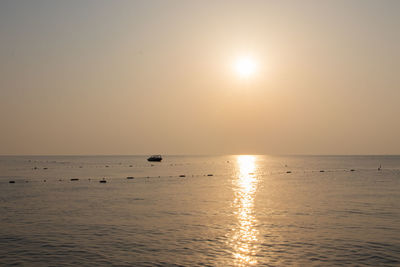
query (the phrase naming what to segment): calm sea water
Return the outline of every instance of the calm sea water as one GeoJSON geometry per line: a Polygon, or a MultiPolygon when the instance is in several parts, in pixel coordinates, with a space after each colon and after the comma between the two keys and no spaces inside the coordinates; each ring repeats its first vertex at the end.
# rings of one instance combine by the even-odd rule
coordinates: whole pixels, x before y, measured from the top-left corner
{"type": "Polygon", "coordinates": [[[148,163],[145,156],[2,156],[0,160],[0,265],[46,266],[313,266],[355,265],[360,266],[400,266],[400,156],[275,156],[165,156],[162,163],[148,163]],[[98,183],[104,177],[108,183],[98,183]]]}

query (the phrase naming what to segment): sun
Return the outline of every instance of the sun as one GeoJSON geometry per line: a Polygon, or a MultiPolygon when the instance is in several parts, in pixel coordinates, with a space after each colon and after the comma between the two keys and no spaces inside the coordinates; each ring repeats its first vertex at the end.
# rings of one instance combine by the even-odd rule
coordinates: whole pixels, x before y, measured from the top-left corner
{"type": "Polygon", "coordinates": [[[252,58],[248,56],[244,56],[246,57],[241,57],[236,60],[235,65],[235,69],[239,76],[243,78],[248,78],[253,75],[254,75],[257,69],[257,65],[255,60],[252,58]]]}

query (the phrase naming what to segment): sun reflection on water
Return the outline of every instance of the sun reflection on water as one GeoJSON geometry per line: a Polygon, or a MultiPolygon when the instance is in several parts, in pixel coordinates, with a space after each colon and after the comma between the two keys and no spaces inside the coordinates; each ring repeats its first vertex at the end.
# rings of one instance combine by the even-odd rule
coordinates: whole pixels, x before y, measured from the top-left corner
{"type": "Polygon", "coordinates": [[[245,155],[241,155],[237,157],[238,172],[233,181],[235,198],[233,204],[234,209],[237,220],[237,224],[233,231],[233,235],[230,241],[232,246],[236,265],[240,266],[253,265],[257,263],[256,257],[258,238],[258,232],[255,227],[256,221],[254,214],[254,201],[257,188],[258,180],[255,174],[256,169],[255,156],[245,155]]]}

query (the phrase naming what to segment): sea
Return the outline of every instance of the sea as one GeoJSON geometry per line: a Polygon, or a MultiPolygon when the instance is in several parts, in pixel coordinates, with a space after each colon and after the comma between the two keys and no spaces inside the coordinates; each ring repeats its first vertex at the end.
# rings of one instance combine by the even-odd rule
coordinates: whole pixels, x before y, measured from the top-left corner
{"type": "Polygon", "coordinates": [[[148,162],[145,156],[0,156],[0,266],[400,266],[400,156],[278,156],[256,155],[190,156],[163,155],[163,162],[148,162]]]}

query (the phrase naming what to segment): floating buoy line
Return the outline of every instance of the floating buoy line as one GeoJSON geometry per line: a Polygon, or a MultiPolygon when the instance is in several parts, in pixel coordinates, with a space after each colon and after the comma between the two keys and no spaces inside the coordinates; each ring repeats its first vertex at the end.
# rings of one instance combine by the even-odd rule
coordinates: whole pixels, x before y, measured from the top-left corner
{"type": "MultiPolygon", "coordinates": [[[[318,172],[323,173],[337,173],[341,172],[372,171],[378,171],[375,169],[339,169],[327,170],[322,169],[318,170],[295,170],[297,171],[290,170],[286,170],[271,172],[248,173],[250,175],[260,177],[264,177],[273,175],[296,174],[296,173],[301,174],[314,173],[318,172]]],[[[228,174],[222,174],[216,175],[212,173],[207,173],[205,174],[194,174],[190,175],[186,174],[173,175],[163,176],[160,175],[156,176],[128,176],[123,178],[119,177],[109,178],[110,181],[121,179],[130,180],[153,179],[156,178],[173,178],[202,177],[227,176],[231,176],[228,174]]],[[[23,183],[34,182],[51,182],[55,181],[62,182],[66,181],[75,182],[79,182],[82,178],[57,179],[53,180],[47,177],[46,179],[40,178],[33,180],[15,180],[13,179],[8,181],[9,184],[23,183]]],[[[400,173],[400,169],[384,169],[387,171],[392,171],[400,173]]],[[[101,183],[106,183],[109,181],[104,178],[97,180],[101,183]]],[[[94,178],[85,178],[89,182],[94,178]]],[[[378,170],[380,172],[382,171],[381,166],[378,170]]]]}

